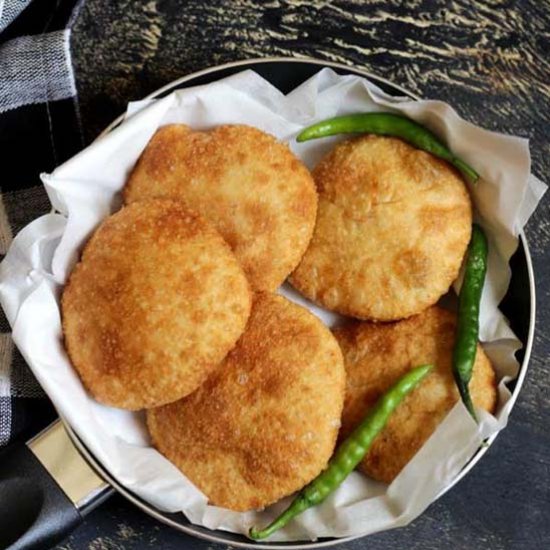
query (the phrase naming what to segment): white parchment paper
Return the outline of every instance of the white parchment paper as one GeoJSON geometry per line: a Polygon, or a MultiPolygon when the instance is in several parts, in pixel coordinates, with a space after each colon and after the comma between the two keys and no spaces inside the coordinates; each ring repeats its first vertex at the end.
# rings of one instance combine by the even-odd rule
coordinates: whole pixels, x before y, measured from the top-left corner
{"type": "MultiPolygon", "coordinates": [[[[421,450],[389,487],[354,472],[334,494],[320,506],[308,511],[270,540],[294,540],[364,534],[404,525],[414,519],[450,484],[486,438],[506,426],[511,397],[503,382],[517,374],[518,365],[513,355],[520,345],[497,306],[507,290],[510,277],[508,261],[516,247],[519,234],[547,187],[531,175],[528,142],[524,139],[493,133],[466,122],[446,103],[435,101],[413,101],[389,96],[362,77],[338,75],[326,68],[286,96],[250,70],[209,85],[178,91],[162,99],[130,104],[124,123],[42,179],[56,212],[33,221],[18,234],[0,267],[0,300],[13,330],[13,339],[55,405],[100,462],[120,483],[162,511],[183,511],[192,522],[211,528],[246,533],[251,524],[268,522],[286,503],[281,502],[260,513],[237,513],[207,505],[207,498],[151,446],[142,415],[102,406],[87,395],[63,348],[59,303],[60,292],[86,240],[104,217],[120,207],[120,192],[131,169],[157,127],[172,122],[184,122],[199,130],[220,124],[235,123],[251,124],[289,143],[293,151],[311,168],[340,137],[298,144],[292,139],[301,128],[326,117],[356,112],[382,110],[403,113],[434,130],[454,152],[476,168],[483,179],[469,188],[476,207],[476,217],[488,233],[490,244],[489,270],[481,307],[481,337],[498,373],[500,400],[495,417],[479,410],[481,422],[477,427],[459,402],[421,450]]],[[[311,305],[287,287],[282,292],[313,311],[331,326],[339,317],[311,305]]]]}

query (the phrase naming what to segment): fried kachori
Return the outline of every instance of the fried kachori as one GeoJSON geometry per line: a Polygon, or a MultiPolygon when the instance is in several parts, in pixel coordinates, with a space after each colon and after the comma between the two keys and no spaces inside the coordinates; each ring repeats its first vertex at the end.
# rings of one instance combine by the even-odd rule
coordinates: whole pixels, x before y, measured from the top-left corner
{"type": "MultiPolygon", "coordinates": [[[[393,323],[379,323],[357,322],[334,331],[343,353],[346,372],[346,393],[340,437],[346,437],[374,405],[380,396],[386,391],[406,372],[413,367],[425,364],[434,364],[434,369],[428,376],[400,405],[392,415],[383,431],[376,437],[370,450],[360,465],[360,469],[373,478],[385,482],[391,482],[422,446],[460,398],[455,383],[452,371],[452,352],[455,339],[456,315],[435,305],[420,314],[405,320],[393,323]]],[[[491,364],[482,348],[478,345],[472,378],[469,386],[474,405],[490,412],[494,411],[497,399],[495,374],[491,364]]]]}
{"type": "Polygon", "coordinates": [[[129,203],[150,197],[167,197],[182,200],[213,223],[231,247],[243,267],[253,290],[273,291],[282,283],[299,262],[310,240],[315,222],[317,199],[314,183],[308,170],[291,152],[287,146],[261,130],[243,125],[221,125],[209,131],[193,131],[185,125],[173,124],[159,129],[148,144],[130,176],[124,191],[125,201],[129,203]]]}
{"type": "Polygon", "coordinates": [[[307,310],[278,295],[259,293],[255,298],[250,318],[245,332],[218,370],[195,392],[182,400],[147,412],[147,422],[155,447],[172,462],[200,489],[208,496],[211,504],[238,511],[262,508],[301,488],[315,477],[326,465],[333,451],[338,431],[344,396],[345,375],[339,346],[329,330],[307,310]]]}
{"type": "Polygon", "coordinates": [[[319,195],[317,220],[312,240],[303,258],[291,277],[291,283],[309,299],[331,310],[362,319],[389,321],[411,316],[436,303],[456,278],[471,235],[472,212],[470,199],[464,183],[455,170],[445,162],[398,139],[368,135],[345,141],[339,144],[322,159],[313,172],[319,195]]]}
{"type": "Polygon", "coordinates": [[[251,293],[243,270],[228,246],[214,228],[200,216],[190,211],[181,202],[169,200],[150,200],[130,205],[103,221],[86,246],[81,259],[73,271],[63,294],[62,307],[65,344],[72,362],[88,390],[101,403],[133,410],[165,404],[180,398],[195,390],[221,362],[243,332],[251,308],[251,293]]]}

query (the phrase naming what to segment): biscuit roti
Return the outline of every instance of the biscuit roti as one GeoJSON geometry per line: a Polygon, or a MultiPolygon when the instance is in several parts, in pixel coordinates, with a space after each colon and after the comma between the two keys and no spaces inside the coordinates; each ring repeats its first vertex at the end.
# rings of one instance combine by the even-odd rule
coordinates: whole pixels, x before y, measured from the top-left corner
{"type": "Polygon", "coordinates": [[[124,191],[125,199],[128,203],[150,197],[166,197],[182,200],[210,221],[229,244],[240,262],[254,290],[274,291],[298,264],[311,238],[315,222],[317,199],[314,182],[308,170],[291,152],[288,147],[259,129],[242,125],[219,126],[209,131],[192,131],[186,125],[168,125],[159,129],[148,144],[130,176],[124,191]]]}
{"type": "Polygon", "coordinates": [[[470,238],[472,218],[470,198],[463,181],[450,165],[393,137],[361,136],[341,143],[324,157],[313,172],[319,195],[318,216],[312,240],[298,267],[291,276],[290,282],[309,299],[329,309],[358,318],[388,321],[407,317],[420,312],[438,301],[456,278],[470,238]]]}
{"type": "Polygon", "coordinates": [[[251,292],[241,267],[222,237],[200,216],[187,210],[182,203],[169,200],[151,200],[130,205],[103,221],[86,246],[81,259],[73,271],[62,296],[62,307],[65,344],[72,363],[92,395],[101,403],[133,410],[169,403],[194,391],[218,365],[233,346],[245,328],[251,305],[251,292]]]}
{"type": "Polygon", "coordinates": [[[218,370],[193,394],[175,403],[147,411],[147,422],[155,447],[180,469],[209,499],[212,504],[233,510],[242,511],[262,508],[300,489],[315,477],[326,465],[334,449],[343,403],[345,376],[340,348],[330,331],[310,312],[281,296],[262,293],[256,296],[246,331],[218,370]]]}

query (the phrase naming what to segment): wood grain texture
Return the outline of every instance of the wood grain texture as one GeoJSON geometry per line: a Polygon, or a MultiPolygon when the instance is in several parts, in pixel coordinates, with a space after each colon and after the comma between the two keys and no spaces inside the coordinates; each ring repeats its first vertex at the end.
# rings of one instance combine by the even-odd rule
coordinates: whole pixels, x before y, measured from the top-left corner
{"type": "MultiPolygon", "coordinates": [[[[545,179],[550,172],[550,144],[548,136],[550,117],[550,3],[546,0],[410,0],[371,0],[312,1],[302,0],[214,0],[209,2],[174,0],[87,0],[73,31],[72,46],[84,126],[89,141],[125,108],[127,101],[140,98],[177,77],[217,64],[254,57],[281,56],[307,56],[357,66],[389,79],[422,96],[451,102],[464,117],[487,128],[530,138],[534,173],[545,179]]],[[[415,550],[488,548],[492,550],[546,548],[550,540],[550,310],[550,197],[546,197],[526,228],[536,273],[538,298],[537,333],[528,376],[509,424],[473,471],[410,526],[341,545],[345,550],[405,548],[415,550]]],[[[183,548],[205,550],[219,550],[223,548],[186,537],[153,521],[117,496],[92,513],[60,549],[183,548]]]]}

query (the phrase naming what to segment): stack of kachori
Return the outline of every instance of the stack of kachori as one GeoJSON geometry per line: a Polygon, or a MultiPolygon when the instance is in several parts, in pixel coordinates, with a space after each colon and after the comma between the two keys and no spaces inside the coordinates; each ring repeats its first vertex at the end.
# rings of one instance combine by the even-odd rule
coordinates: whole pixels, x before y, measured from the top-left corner
{"type": "MultiPolygon", "coordinates": [[[[132,410],[147,409],[147,423],[154,446],[207,495],[212,504],[239,511],[262,508],[302,488],[324,469],[334,449],[342,421],[341,438],[351,431],[384,391],[408,370],[424,362],[437,365],[423,386],[408,396],[361,464],[361,469],[379,481],[392,481],[459,399],[450,369],[457,315],[434,306],[457,278],[471,233],[472,207],[466,186],[456,171],[444,162],[395,138],[366,136],[339,143],[320,162],[311,174],[286,145],[258,129],[241,125],[227,125],[200,132],[178,123],[157,130],[130,174],[124,192],[125,206],[103,222],[91,238],[65,289],[62,302],[65,344],[72,362],[91,394],[102,403],[132,410]],[[289,275],[291,284],[307,298],[325,308],[357,319],[331,332],[306,309],[274,293],[289,275]]],[[[495,373],[479,346],[472,383],[472,396],[477,405],[491,412],[496,404],[495,373]]]]}
{"type": "Polygon", "coordinates": [[[73,364],[92,395],[102,403],[131,410],[148,409],[148,423],[155,446],[171,460],[217,504],[241,510],[263,507],[299,489],[322,470],[332,453],[338,434],[344,398],[345,373],[340,348],[331,332],[307,310],[273,293],[299,262],[312,236],[317,208],[317,193],[310,173],[284,144],[259,130],[245,126],[222,126],[207,132],[196,132],[183,125],[168,125],[156,132],[131,174],[124,192],[126,206],[103,222],[90,239],[65,288],[62,304],[65,344],[73,364]]]}
{"type": "MultiPolygon", "coordinates": [[[[347,379],[341,438],[349,434],[388,389],[408,370],[422,364],[434,364],[436,368],[423,385],[409,395],[374,443],[361,465],[361,469],[376,479],[390,483],[420,448],[459,399],[452,374],[452,355],[455,338],[456,315],[434,306],[457,278],[471,234],[472,208],[468,191],[458,172],[447,163],[396,138],[367,135],[344,141],[334,147],[312,171],[319,195],[317,222],[310,246],[290,279],[292,284],[309,299],[331,310],[363,320],[334,331],[343,350],[347,379]]],[[[494,371],[479,345],[471,385],[474,404],[492,412],[496,405],[496,385],[494,371]]]]}

